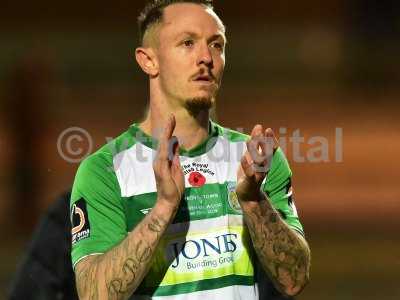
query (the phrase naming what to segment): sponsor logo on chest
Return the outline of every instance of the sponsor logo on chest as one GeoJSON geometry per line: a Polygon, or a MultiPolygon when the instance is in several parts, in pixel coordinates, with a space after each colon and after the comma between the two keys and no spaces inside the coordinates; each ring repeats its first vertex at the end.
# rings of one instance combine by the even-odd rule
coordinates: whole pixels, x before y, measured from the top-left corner
{"type": "Polygon", "coordinates": [[[167,246],[166,256],[167,260],[172,262],[170,266],[174,271],[186,273],[195,270],[200,270],[214,268],[219,268],[233,263],[243,251],[243,247],[240,235],[240,232],[231,232],[229,233],[215,233],[200,237],[188,237],[185,239],[176,239],[169,242],[167,246]]]}

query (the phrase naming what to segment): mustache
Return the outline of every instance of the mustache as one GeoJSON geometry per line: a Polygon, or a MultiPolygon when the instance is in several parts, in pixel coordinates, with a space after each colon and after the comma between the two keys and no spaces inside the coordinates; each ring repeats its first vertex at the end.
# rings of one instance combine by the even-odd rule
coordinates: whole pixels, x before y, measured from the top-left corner
{"type": "Polygon", "coordinates": [[[191,80],[196,80],[198,77],[205,76],[209,77],[211,80],[216,81],[216,77],[214,75],[211,71],[212,70],[201,69],[201,70],[197,72],[189,78],[191,78],[191,80]]]}

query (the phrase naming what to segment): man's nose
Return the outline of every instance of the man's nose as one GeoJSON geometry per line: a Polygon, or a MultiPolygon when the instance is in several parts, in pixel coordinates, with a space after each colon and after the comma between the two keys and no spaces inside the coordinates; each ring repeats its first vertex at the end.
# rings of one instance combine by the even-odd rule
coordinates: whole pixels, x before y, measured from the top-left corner
{"type": "Polygon", "coordinates": [[[205,44],[204,46],[204,44],[200,47],[199,52],[197,63],[199,65],[203,64],[209,67],[212,66],[213,62],[213,60],[210,48],[209,49],[209,45],[205,44]]]}

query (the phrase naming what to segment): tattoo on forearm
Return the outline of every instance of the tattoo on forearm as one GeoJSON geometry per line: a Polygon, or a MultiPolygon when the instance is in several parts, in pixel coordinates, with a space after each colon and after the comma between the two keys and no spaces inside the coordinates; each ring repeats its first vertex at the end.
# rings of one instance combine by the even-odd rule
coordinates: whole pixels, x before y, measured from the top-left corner
{"type": "MultiPolygon", "coordinates": [[[[92,266],[88,261],[84,266],[81,267],[79,271],[77,271],[76,276],[77,287],[78,295],[85,295],[85,299],[94,300],[99,299],[98,292],[97,270],[97,266],[95,265],[92,266]]],[[[97,257],[92,257],[90,261],[95,261],[97,257]]]]}
{"type": "Polygon", "coordinates": [[[120,244],[102,256],[94,257],[77,266],[76,273],[78,294],[83,299],[87,299],[94,300],[106,297],[110,300],[128,299],[142,281],[150,266],[150,262],[156,250],[163,232],[168,225],[168,222],[157,216],[149,216],[149,219],[135,228],[134,232],[135,238],[127,238],[120,244]],[[99,294],[104,296],[99,298],[99,294]]]}
{"type": "MultiPolygon", "coordinates": [[[[160,218],[151,218],[146,227],[147,227],[148,231],[155,233],[155,237],[150,238],[143,233],[141,238],[133,242],[126,241],[119,253],[115,253],[114,260],[125,259],[122,264],[122,268],[118,272],[118,267],[120,264],[113,262],[113,266],[116,266],[111,275],[111,279],[108,280],[107,287],[109,299],[120,299],[129,296],[140,283],[149,267],[148,263],[151,259],[155,251],[159,241],[160,236],[168,223],[160,218]]],[[[139,228],[139,232],[144,231],[139,228]]]]}
{"type": "Polygon", "coordinates": [[[165,221],[161,220],[162,219],[158,220],[154,218],[151,220],[153,221],[148,224],[148,229],[153,232],[157,233],[157,236],[159,236],[159,235],[162,231],[163,226],[165,226],[165,221]]]}
{"type": "Polygon", "coordinates": [[[251,209],[244,214],[245,221],[248,227],[253,244],[264,270],[266,271],[279,290],[296,294],[302,289],[308,280],[309,272],[310,253],[307,245],[296,233],[292,231],[280,217],[277,211],[271,205],[266,199],[259,203],[259,207],[251,209]]]}

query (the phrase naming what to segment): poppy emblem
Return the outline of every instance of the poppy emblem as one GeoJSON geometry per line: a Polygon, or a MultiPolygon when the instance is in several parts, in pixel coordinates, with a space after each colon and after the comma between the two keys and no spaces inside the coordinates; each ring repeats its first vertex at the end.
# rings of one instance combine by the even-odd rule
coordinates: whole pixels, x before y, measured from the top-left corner
{"type": "Polygon", "coordinates": [[[199,187],[203,186],[206,182],[206,179],[201,173],[197,172],[193,172],[189,174],[189,179],[188,179],[190,184],[195,187],[199,187]]]}

